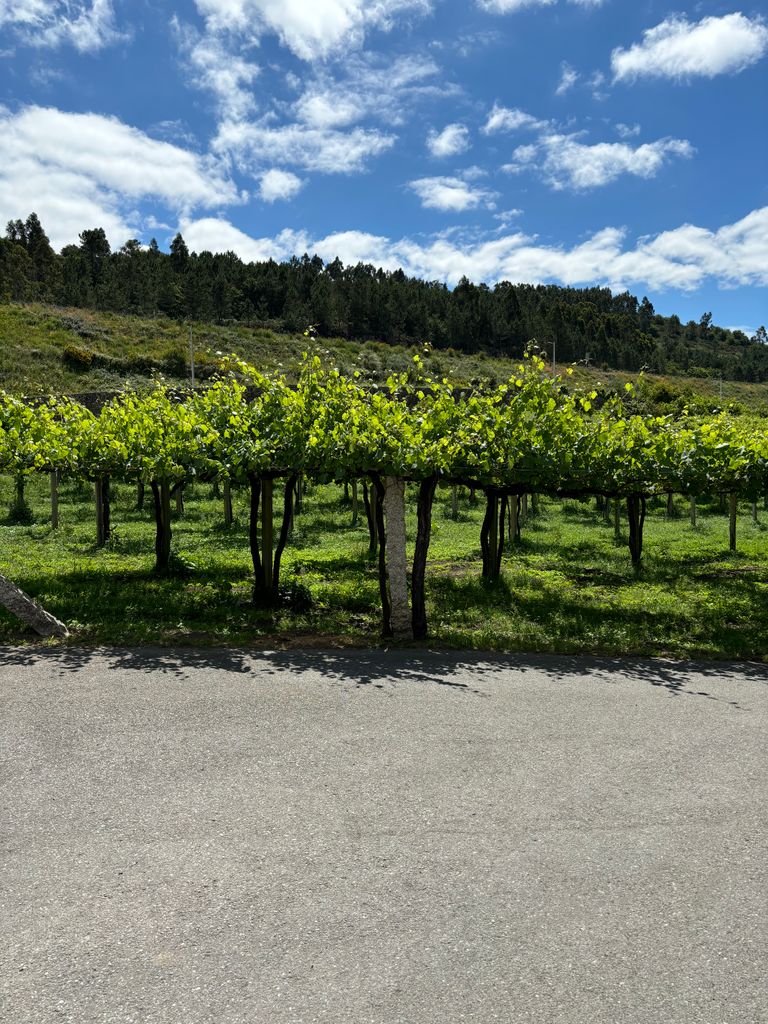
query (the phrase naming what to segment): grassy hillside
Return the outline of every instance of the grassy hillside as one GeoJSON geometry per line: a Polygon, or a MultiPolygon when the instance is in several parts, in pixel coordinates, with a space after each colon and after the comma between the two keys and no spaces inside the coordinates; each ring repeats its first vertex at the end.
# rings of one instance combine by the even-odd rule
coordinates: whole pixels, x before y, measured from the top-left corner
{"type": "MultiPolygon", "coordinates": [[[[161,316],[155,319],[33,304],[0,304],[0,388],[25,395],[112,390],[147,382],[156,373],[180,380],[189,376],[189,326],[161,316]]],[[[220,354],[234,353],[263,369],[279,368],[289,372],[308,348],[317,349],[330,363],[349,373],[358,370],[365,376],[379,381],[393,371],[408,369],[415,351],[420,352],[427,372],[466,384],[483,380],[499,381],[510,376],[518,360],[463,354],[450,349],[429,352],[400,345],[332,339],[312,342],[300,335],[279,334],[238,325],[191,324],[197,376],[203,379],[215,372],[220,354]]],[[[764,384],[646,375],[639,390],[640,398],[648,407],[665,411],[692,405],[710,410],[721,406],[748,409],[768,415],[768,385],[764,384]]],[[[576,367],[575,376],[591,384],[621,390],[625,381],[638,378],[625,372],[576,367]]]]}

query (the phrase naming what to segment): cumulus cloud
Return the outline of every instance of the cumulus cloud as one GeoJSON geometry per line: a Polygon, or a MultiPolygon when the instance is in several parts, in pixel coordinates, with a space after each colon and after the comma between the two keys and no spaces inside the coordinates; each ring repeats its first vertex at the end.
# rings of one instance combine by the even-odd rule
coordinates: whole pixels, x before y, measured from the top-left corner
{"type": "Polygon", "coordinates": [[[60,245],[75,241],[80,230],[88,226],[103,226],[112,240],[121,242],[136,231],[141,219],[133,207],[143,198],[155,198],[177,213],[201,208],[213,208],[241,201],[236,188],[219,166],[206,158],[166,142],[156,140],[114,118],[93,114],[72,114],[49,108],[29,107],[16,114],[0,113],[0,132],[14,159],[0,166],[0,221],[14,218],[35,210],[49,229],[53,244],[60,245]]]}
{"type": "Polygon", "coordinates": [[[625,80],[632,81],[640,77],[685,78],[695,76],[713,77],[720,74],[738,72],[759,60],[768,51],[768,28],[760,18],[751,19],[738,12],[719,17],[707,17],[693,24],[683,17],[673,16],[644,32],[642,41],[626,49],[617,48],[612,52],[611,61],[615,81],[625,80]]]}
{"type": "Polygon", "coordinates": [[[361,47],[367,31],[373,28],[390,30],[399,15],[430,12],[431,0],[376,0],[372,3],[367,0],[301,0],[195,0],[198,11],[205,19],[209,31],[224,34],[238,33],[254,40],[264,33],[276,34],[282,43],[302,60],[313,61],[326,58],[339,51],[361,47]]]}
{"type": "Polygon", "coordinates": [[[605,186],[625,174],[646,178],[654,177],[671,157],[692,157],[694,150],[688,141],[676,139],[663,139],[634,148],[626,143],[601,143],[590,145],[579,142],[576,135],[544,135],[534,144],[518,147],[513,154],[513,161],[502,168],[509,173],[519,173],[525,170],[537,171],[555,190],[567,188],[582,190],[605,186]]]}
{"type": "Polygon", "coordinates": [[[465,125],[457,123],[448,124],[440,133],[432,129],[429,133],[427,139],[427,146],[432,156],[439,158],[454,156],[466,151],[470,146],[469,132],[465,125]]]}
{"type": "Polygon", "coordinates": [[[272,169],[261,175],[259,194],[264,201],[272,203],[278,200],[286,200],[292,198],[302,189],[304,182],[297,176],[289,172],[277,169],[272,169]]]}
{"type": "Polygon", "coordinates": [[[658,290],[673,288],[691,292],[710,279],[723,287],[768,285],[768,206],[754,211],[737,222],[714,231],[688,224],[657,235],[641,238],[629,246],[625,229],[607,226],[574,247],[540,244],[535,237],[517,233],[463,243],[443,234],[426,241],[407,238],[396,240],[359,231],[340,232],[313,240],[304,232],[285,231],[272,239],[252,239],[224,221],[211,218],[182,223],[182,232],[192,248],[237,252],[245,259],[285,259],[304,252],[316,253],[328,262],[338,256],[345,263],[367,262],[389,269],[403,268],[408,274],[456,285],[462,276],[491,283],[501,280],[536,283],[557,282],[567,285],[604,284],[619,290],[635,285],[658,290]]]}
{"type": "Polygon", "coordinates": [[[90,4],[82,0],[0,0],[0,28],[7,27],[13,30],[19,39],[28,45],[53,48],[66,44],[71,45],[80,52],[94,52],[124,37],[116,28],[112,0],[91,0],[90,4]]]}
{"type": "Polygon", "coordinates": [[[472,185],[461,178],[449,177],[426,177],[409,182],[409,186],[419,197],[423,207],[452,212],[462,212],[480,207],[493,209],[495,205],[496,193],[472,185]]]}
{"type": "Polygon", "coordinates": [[[482,130],[484,134],[493,134],[499,132],[511,132],[523,129],[532,130],[542,130],[548,126],[548,122],[536,118],[518,108],[507,108],[495,103],[482,130]]]}
{"type": "Polygon", "coordinates": [[[309,243],[302,245],[303,236],[296,232],[285,230],[273,238],[253,238],[237,228],[228,221],[214,217],[196,219],[182,218],[178,227],[191,251],[210,251],[215,253],[234,252],[247,262],[258,262],[270,260],[282,260],[295,253],[303,254],[309,243]]]}

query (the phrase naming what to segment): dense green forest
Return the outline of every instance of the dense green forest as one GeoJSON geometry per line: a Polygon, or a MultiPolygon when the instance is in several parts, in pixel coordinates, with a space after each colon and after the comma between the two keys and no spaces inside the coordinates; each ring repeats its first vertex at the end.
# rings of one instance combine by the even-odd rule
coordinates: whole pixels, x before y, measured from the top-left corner
{"type": "Polygon", "coordinates": [[[684,325],[677,316],[660,317],[646,296],[641,301],[627,292],[614,294],[607,288],[570,288],[502,282],[492,287],[463,279],[455,288],[406,276],[402,270],[388,271],[364,263],[345,267],[338,258],[328,264],[309,254],[283,262],[244,263],[235,253],[190,252],[181,235],[175,237],[166,255],[154,240],[146,247],[134,238],[113,252],[102,227],[82,231],[79,243],[55,252],[36,214],[10,222],[0,244],[0,301],[41,301],[66,306],[224,324],[233,322],[296,333],[312,325],[321,336],[380,340],[393,344],[429,343],[436,348],[453,348],[464,352],[517,357],[535,340],[550,357],[555,344],[558,363],[584,362],[598,367],[760,382],[768,379],[768,336],[763,326],[751,337],[713,325],[710,312],[684,325]]]}

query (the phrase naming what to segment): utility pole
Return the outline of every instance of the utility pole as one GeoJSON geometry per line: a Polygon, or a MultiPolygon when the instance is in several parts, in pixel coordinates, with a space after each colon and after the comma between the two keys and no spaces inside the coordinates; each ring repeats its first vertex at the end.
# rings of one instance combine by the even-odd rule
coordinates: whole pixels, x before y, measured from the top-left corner
{"type": "Polygon", "coordinates": [[[556,373],[556,339],[553,339],[552,345],[553,349],[552,356],[552,373],[554,377],[556,373]]]}

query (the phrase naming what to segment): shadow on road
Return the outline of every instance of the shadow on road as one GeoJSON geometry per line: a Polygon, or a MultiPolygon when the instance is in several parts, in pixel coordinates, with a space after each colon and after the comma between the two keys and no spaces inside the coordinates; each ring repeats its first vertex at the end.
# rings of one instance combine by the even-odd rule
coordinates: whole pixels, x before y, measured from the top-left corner
{"type": "MultiPolygon", "coordinates": [[[[199,670],[258,675],[315,673],[332,682],[364,688],[392,691],[403,684],[436,685],[458,694],[485,696],[483,681],[502,672],[535,673],[554,679],[586,677],[609,680],[619,678],[663,689],[672,697],[689,696],[718,701],[723,699],[699,687],[703,678],[714,681],[731,678],[762,684],[768,683],[768,665],[750,662],[687,662],[657,659],[435,651],[411,648],[363,649],[298,649],[268,651],[227,648],[93,648],[43,645],[18,648],[0,648],[0,671],[43,664],[56,673],[76,673],[85,669],[110,668],[148,673],[162,673],[184,678],[199,670]]],[[[738,707],[735,701],[725,702],[738,707]]]]}

